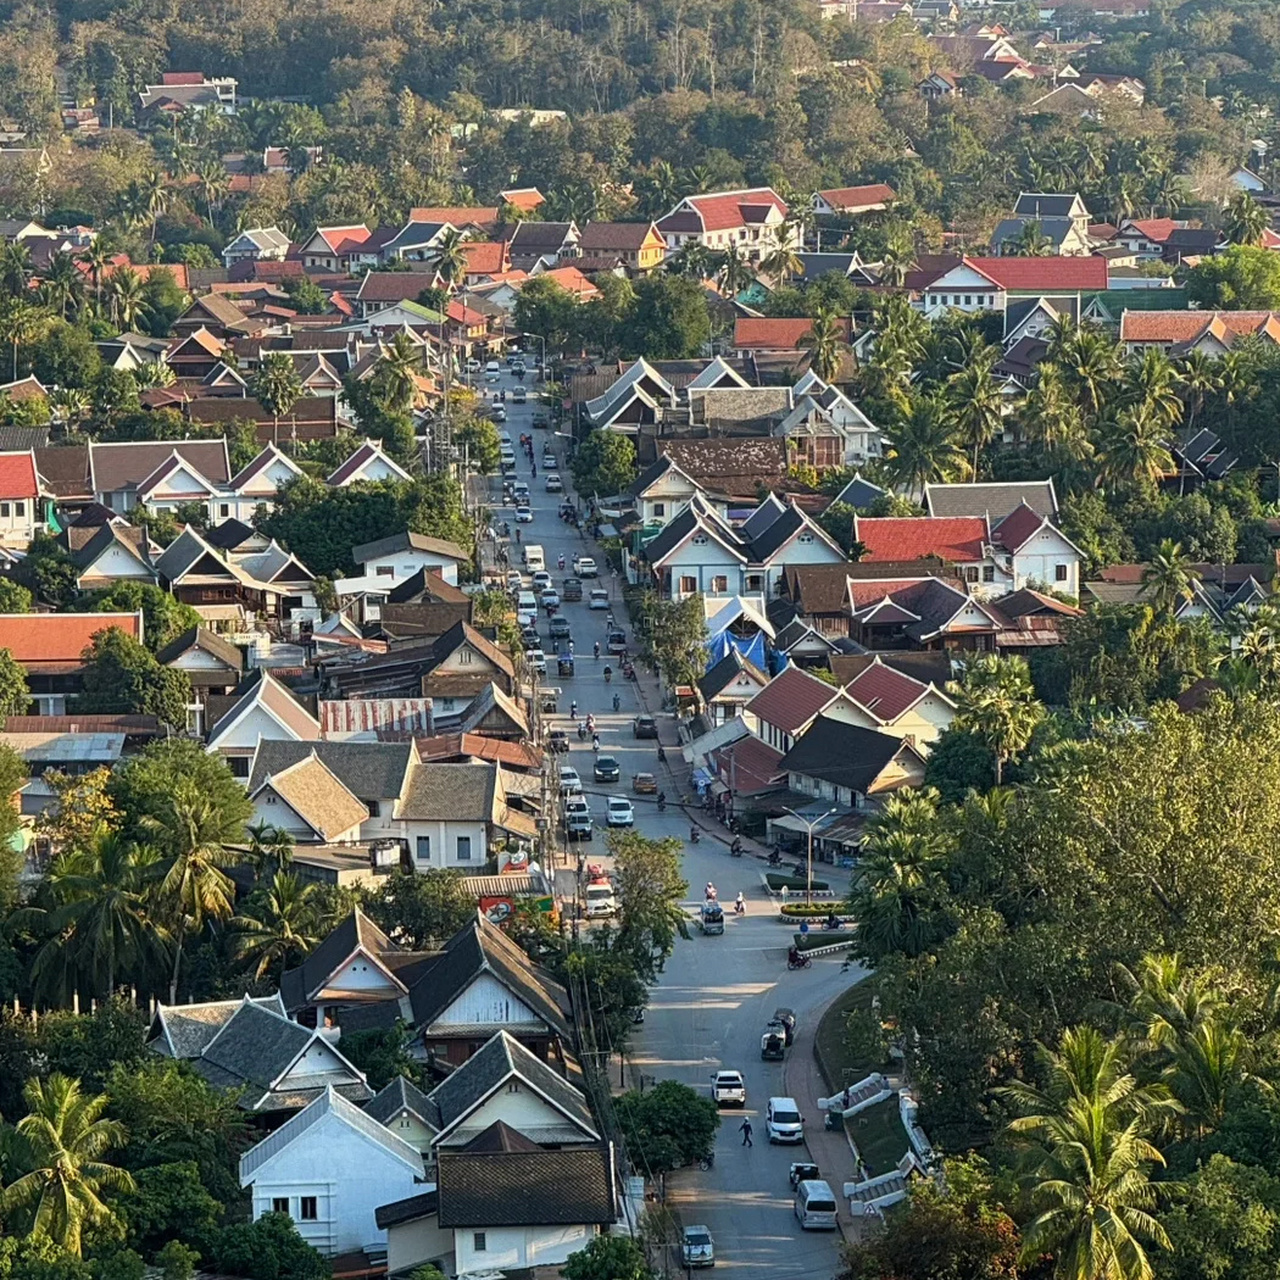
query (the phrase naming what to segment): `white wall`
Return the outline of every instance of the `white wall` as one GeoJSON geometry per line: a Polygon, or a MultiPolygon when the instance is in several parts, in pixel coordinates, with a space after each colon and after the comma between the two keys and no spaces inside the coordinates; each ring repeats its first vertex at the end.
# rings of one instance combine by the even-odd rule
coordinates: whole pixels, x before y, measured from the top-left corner
{"type": "Polygon", "coordinates": [[[486,1228],[480,1233],[485,1238],[483,1251],[476,1248],[476,1230],[457,1229],[454,1233],[456,1270],[459,1275],[473,1271],[504,1270],[563,1264],[570,1254],[584,1248],[596,1232],[593,1226],[550,1226],[539,1227],[486,1228]]]}
{"type": "Polygon", "coordinates": [[[253,1176],[253,1219],[272,1211],[274,1198],[289,1198],[292,1217],[302,1238],[328,1256],[361,1249],[368,1244],[385,1242],[387,1233],[376,1226],[376,1207],[423,1192],[424,1187],[407,1164],[333,1115],[327,1115],[264,1164],[253,1176]],[[301,1197],[316,1197],[317,1216],[314,1221],[301,1220],[301,1197]]]}
{"type": "Polygon", "coordinates": [[[696,545],[691,537],[664,561],[661,568],[670,574],[669,598],[677,601],[691,593],[681,588],[680,578],[691,575],[695,581],[695,591],[708,595],[729,596],[741,594],[744,590],[743,566],[739,560],[714,540],[708,539],[705,545],[696,545]],[[726,581],[725,590],[716,590],[714,581],[717,576],[724,576],[726,581]]]}
{"type": "Polygon", "coordinates": [[[1015,582],[1019,589],[1032,580],[1077,598],[1079,597],[1079,555],[1054,531],[1045,527],[1014,556],[1015,582]],[[1058,565],[1065,565],[1067,577],[1060,581],[1056,575],[1058,565]]]}
{"type": "Polygon", "coordinates": [[[433,1021],[432,1027],[465,1026],[492,1026],[493,1028],[540,1024],[544,1021],[490,974],[482,973],[433,1021]]]}
{"type": "Polygon", "coordinates": [[[539,1131],[554,1129],[563,1134],[562,1142],[585,1142],[590,1140],[560,1112],[524,1083],[514,1080],[502,1085],[499,1090],[468,1116],[463,1123],[449,1133],[444,1145],[450,1147],[464,1145],[500,1119],[519,1132],[540,1141],[546,1140],[539,1131]]]}
{"type": "Polygon", "coordinates": [[[447,867],[471,868],[477,874],[487,858],[487,844],[486,827],[484,823],[447,820],[395,820],[381,822],[378,828],[386,837],[407,840],[412,865],[425,869],[447,867]],[[468,837],[471,842],[469,860],[460,860],[458,856],[458,837],[468,837]],[[426,837],[430,840],[429,858],[419,857],[418,837],[426,837]]]}
{"type": "MultiPolygon", "coordinates": [[[[94,578],[108,578],[114,580],[136,580],[154,582],[154,577],[137,558],[117,542],[113,542],[86,571],[88,575],[94,578]]],[[[4,521],[0,517],[0,525],[4,521]]]]}
{"type": "Polygon", "coordinates": [[[387,1272],[392,1275],[410,1270],[424,1263],[440,1261],[447,1275],[457,1274],[451,1262],[454,1246],[452,1230],[439,1228],[437,1215],[433,1215],[391,1227],[387,1232],[387,1272]]]}
{"type": "Polygon", "coordinates": [[[363,576],[375,576],[382,570],[391,570],[391,578],[398,582],[412,577],[421,569],[438,572],[446,582],[457,585],[458,577],[458,566],[455,560],[434,553],[408,548],[400,552],[378,557],[365,562],[363,569],[363,576]]]}

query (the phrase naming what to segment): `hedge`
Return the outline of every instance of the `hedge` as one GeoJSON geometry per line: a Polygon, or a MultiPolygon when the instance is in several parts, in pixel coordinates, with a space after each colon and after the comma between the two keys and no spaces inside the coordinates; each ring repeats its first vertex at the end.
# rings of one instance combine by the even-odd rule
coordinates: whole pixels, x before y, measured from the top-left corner
{"type": "MultiPolygon", "coordinates": [[[[770,872],[766,874],[767,882],[771,890],[778,891],[785,886],[789,891],[804,890],[809,887],[805,878],[770,872]]],[[[815,878],[812,882],[812,890],[821,892],[829,889],[829,883],[815,878]]]]}
{"type": "Polygon", "coordinates": [[[819,904],[789,903],[781,906],[780,911],[785,916],[794,917],[825,918],[835,909],[837,915],[841,914],[838,908],[841,904],[828,902],[819,904]]]}

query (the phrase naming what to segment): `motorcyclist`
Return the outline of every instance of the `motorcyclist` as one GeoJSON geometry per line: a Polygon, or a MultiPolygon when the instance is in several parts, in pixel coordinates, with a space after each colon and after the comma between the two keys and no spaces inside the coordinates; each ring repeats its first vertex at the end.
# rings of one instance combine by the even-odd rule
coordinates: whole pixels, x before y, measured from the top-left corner
{"type": "Polygon", "coordinates": [[[798,947],[793,944],[788,948],[787,958],[789,966],[794,966],[800,964],[800,953],[798,947]]]}
{"type": "Polygon", "coordinates": [[[704,893],[705,899],[709,901],[713,901],[717,900],[717,892],[713,883],[709,881],[706,886],[704,893]]]}
{"type": "Polygon", "coordinates": [[[735,900],[735,914],[745,914],[745,902],[743,892],[739,891],[735,900]]]}
{"type": "Polygon", "coordinates": [[[612,676],[612,669],[610,665],[606,665],[603,669],[603,672],[606,683],[610,683],[612,676]]]}
{"type": "Polygon", "coordinates": [[[616,693],[613,697],[612,703],[614,712],[618,712],[620,709],[620,696],[616,693]]]}
{"type": "Polygon", "coordinates": [[[731,844],[730,849],[731,853],[735,855],[741,854],[743,850],[743,845],[740,837],[735,837],[731,844]]]}
{"type": "Polygon", "coordinates": [[[666,804],[666,797],[664,791],[659,791],[657,798],[657,807],[659,811],[665,810],[666,804]]]}
{"type": "Polygon", "coordinates": [[[838,929],[840,924],[839,920],[834,911],[830,911],[826,919],[826,928],[831,929],[838,929]]]}
{"type": "Polygon", "coordinates": [[[697,825],[695,824],[690,827],[690,834],[689,838],[691,843],[698,843],[700,840],[700,831],[697,825]]]}
{"type": "Polygon", "coordinates": [[[517,526],[515,532],[515,537],[517,544],[521,543],[522,537],[522,532],[519,526],[517,526]]]}
{"type": "Polygon", "coordinates": [[[565,567],[565,557],[563,554],[559,554],[557,559],[558,569],[562,571],[565,567]]]}
{"type": "Polygon", "coordinates": [[[657,758],[659,762],[666,762],[666,756],[664,748],[660,743],[657,748],[657,758]]]}
{"type": "Polygon", "coordinates": [[[578,705],[576,700],[571,702],[570,713],[570,720],[576,720],[577,716],[577,709],[578,705]]]}
{"type": "Polygon", "coordinates": [[[595,658],[598,659],[600,655],[600,645],[598,641],[596,641],[593,646],[593,653],[595,658]]]}

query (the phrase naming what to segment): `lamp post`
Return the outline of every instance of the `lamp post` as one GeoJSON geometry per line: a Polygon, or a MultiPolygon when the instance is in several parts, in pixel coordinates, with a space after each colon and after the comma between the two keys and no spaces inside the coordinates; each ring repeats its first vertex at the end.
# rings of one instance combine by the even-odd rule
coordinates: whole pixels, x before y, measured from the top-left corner
{"type": "Polygon", "coordinates": [[[807,820],[795,811],[784,806],[784,811],[790,814],[806,828],[807,834],[807,872],[806,905],[812,906],[812,868],[813,834],[815,827],[828,817],[838,812],[838,807],[833,807],[812,820],[807,820]]]}

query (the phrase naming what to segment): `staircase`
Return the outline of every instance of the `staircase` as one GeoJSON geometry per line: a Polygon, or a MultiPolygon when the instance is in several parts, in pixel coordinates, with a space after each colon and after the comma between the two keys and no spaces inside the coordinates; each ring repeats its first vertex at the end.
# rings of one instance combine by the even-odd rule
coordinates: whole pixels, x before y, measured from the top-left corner
{"type": "Polygon", "coordinates": [[[854,1116],[860,1112],[891,1097],[894,1091],[889,1086],[884,1076],[879,1073],[873,1073],[845,1091],[828,1098],[818,1100],[819,1107],[825,1111],[838,1112],[847,1118],[854,1116]]]}
{"type": "Polygon", "coordinates": [[[848,1200],[851,1217],[873,1216],[906,1198],[911,1177],[919,1171],[919,1166],[914,1156],[909,1151],[898,1164],[894,1172],[871,1178],[858,1183],[846,1182],[843,1187],[843,1193],[848,1200]]]}

